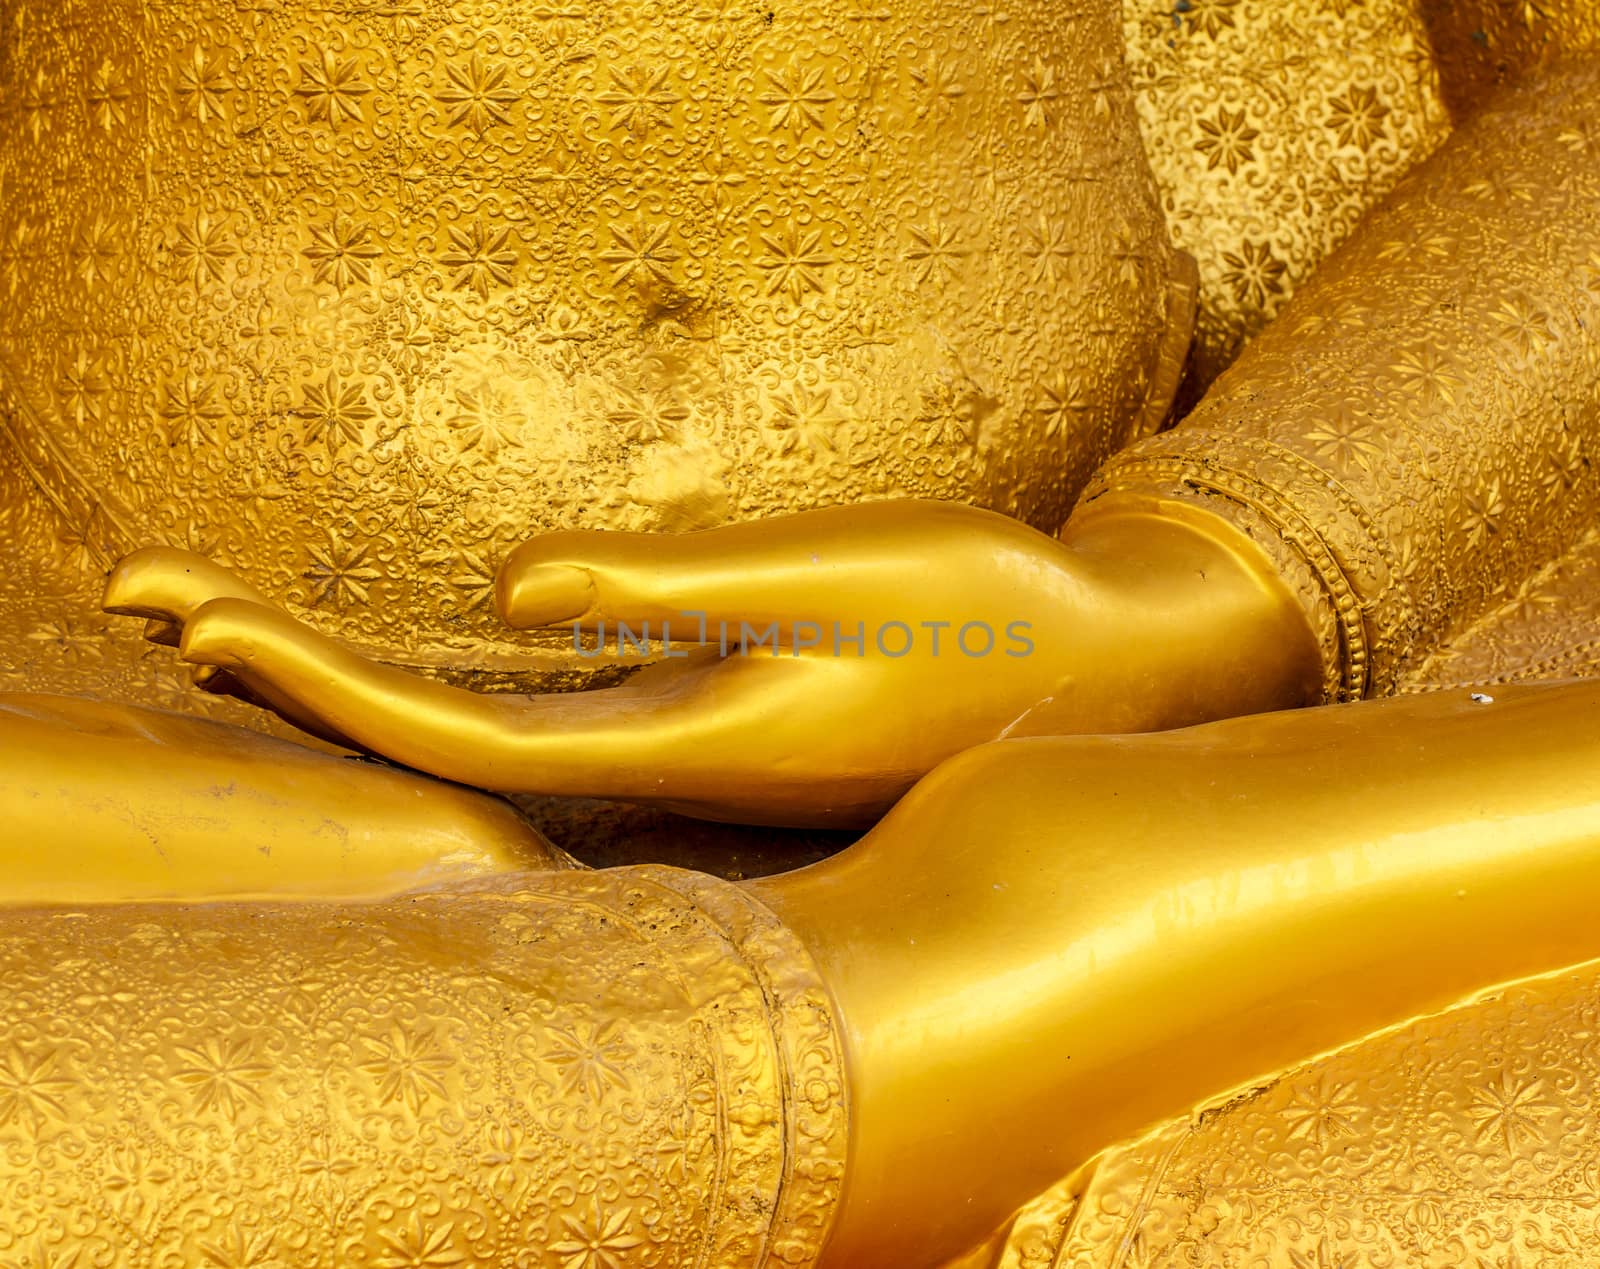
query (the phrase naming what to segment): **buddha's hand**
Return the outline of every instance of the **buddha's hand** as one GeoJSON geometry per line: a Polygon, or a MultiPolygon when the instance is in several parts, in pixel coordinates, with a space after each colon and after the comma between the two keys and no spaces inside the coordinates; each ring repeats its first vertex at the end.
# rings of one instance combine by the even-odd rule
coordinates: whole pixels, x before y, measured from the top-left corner
{"type": "Polygon", "coordinates": [[[500,572],[496,598],[502,618],[518,629],[572,625],[616,639],[617,623],[681,644],[618,688],[542,696],[475,695],[371,662],[304,626],[210,563],[163,547],[137,553],[120,563],[107,588],[107,610],[153,618],[152,638],[177,641],[185,661],[221,670],[240,691],[303,727],[449,779],[495,790],[631,799],[711,818],[794,825],[867,823],[944,758],[999,736],[1152,729],[1298,702],[1315,659],[1304,619],[1260,559],[1178,522],[1151,515],[1099,519],[1057,541],[1007,518],[955,504],[909,501],[836,508],[682,535],[576,532],[545,535],[516,548],[500,572]]]}

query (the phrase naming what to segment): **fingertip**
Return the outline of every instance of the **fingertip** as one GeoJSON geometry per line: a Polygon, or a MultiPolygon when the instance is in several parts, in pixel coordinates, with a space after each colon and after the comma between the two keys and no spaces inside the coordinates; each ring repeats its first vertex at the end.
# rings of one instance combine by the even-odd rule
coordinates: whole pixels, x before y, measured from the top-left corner
{"type": "Polygon", "coordinates": [[[151,643],[168,647],[178,647],[181,641],[182,625],[178,622],[161,618],[153,618],[147,621],[143,633],[144,639],[151,643]]]}
{"type": "Polygon", "coordinates": [[[228,694],[228,685],[233,681],[228,672],[215,665],[198,665],[192,670],[191,679],[196,687],[209,693],[219,695],[228,694]]]}
{"type": "Polygon", "coordinates": [[[220,569],[205,558],[187,550],[165,546],[151,546],[137,550],[119,560],[108,577],[102,597],[102,610],[110,614],[151,618],[159,620],[182,620],[200,578],[220,569]]]}
{"type": "Polygon", "coordinates": [[[181,659],[192,665],[203,668],[215,668],[223,671],[242,669],[244,660],[231,650],[208,638],[191,639],[186,636],[180,648],[181,659]]]}
{"type": "Polygon", "coordinates": [[[254,606],[245,601],[223,598],[209,601],[199,606],[184,625],[178,646],[180,656],[191,664],[229,669],[242,667],[247,659],[246,636],[238,617],[247,615],[254,606]]]}
{"type": "Polygon", "coordinates": [[[150,611],[150,583],[152,571],[160,565],[164,548],[146,546],[121,558],[109,574],[102,594],[101,607],[107,614],[133,616],[154,616],[150,611]]]}
{"type": "Polygon", "coordinates": [[[595,591],[594,578],[588,570],[573,565],[553,563],[519,564],[514,555],[496,578],[496,606],[503,621],[516,629],[545,626],[578,619],[586,613],[593,602],[595,591]]]}

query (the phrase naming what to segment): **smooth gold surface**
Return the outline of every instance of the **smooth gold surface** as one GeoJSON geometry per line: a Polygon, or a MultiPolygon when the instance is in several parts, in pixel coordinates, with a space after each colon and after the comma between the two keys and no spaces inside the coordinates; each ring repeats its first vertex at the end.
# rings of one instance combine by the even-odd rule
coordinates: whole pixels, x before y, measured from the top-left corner
{"type": "Polygon", "coordinates": [[[336,758],[240,729],[145,709],[64,697],[0,694],[0,904],[17,905],[235,896],[359,897],[518,869],[568,867],[571,863],[507,806],[490,797],[396,769],[336,758]]]}
{"type": "MultiPolygon", "coordinates": [[[[844,1019],[852,1078],[853,1150],[829,1264],[933,1264],[983,1241],[1025,1193],[1041,1190],[1125,1136],[1322,1052],[1454,1002],[1493,983],[1557,969],[1600,955],[1600,931],[1589,917],[1600,848],[1600,804],[1592,774],[1600,744],[1600,684],[1501,689],[1482,702],[1466,691],[1240,719],[1162,735],[1008,740],[964,754],[928,777],[857,848],[810,868],[750,885],[814,951],[844,1019]]],[[[1588,1040],[1549,1032],[1540,1040],[1549,1054],[1576,1052],[1588,1040]]],[[[1458,1044],[1473,1045],[1471,1017],[1460,1022],[1458,1044]]]]}
{"type": "Polygon", "coordinates": [[[500,577],[499,608],[514,626],[570,621],[601,630],[621,619],[637,631],[677,626],[687,639],[706,633],[707,646],[683,649],[618,688],[555,696],[481,696],[362,659],[268,605],[248,599],[237,581],[187,553],[155,548],[126,559],[110,577],[107,608],[157,620],[157,638],[181,626],[180,655],[192,664],[218,668],[293,721],[438,775],[495,790],[634,799],[716,818],[783,824],[868,824],[925,772],[960,751],[1000,736],[1157,729],[1314,697],[1315,649],[1296,601],[1246,539],[1152,515],[1098,516],[1058,542],[1011,520],[949,503],[887,503],[836,509],[676,537],[588,534],[536,539],[513,553],[500,577]],[[941,555],[943,574],[930,578],[917,564],[929,548],[941,555]],[[767,644],[748,643],[748,631],[771,631],[767,644]]]}

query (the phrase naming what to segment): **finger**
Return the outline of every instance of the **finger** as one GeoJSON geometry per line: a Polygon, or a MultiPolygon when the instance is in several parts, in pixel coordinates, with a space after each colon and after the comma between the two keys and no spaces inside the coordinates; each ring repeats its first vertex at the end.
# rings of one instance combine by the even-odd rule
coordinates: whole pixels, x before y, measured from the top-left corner
{"type": "Polygon", "coordinates": [[[252,695],[239,680],[233,677],[230,673],[215,666],[202,665],[194,668],[192,672],[192,679],[196,687],[209,694],[235,697],[242,700],[252,699],[252,695]]]}
{"type": "Polygon", "coordinates": [[[855,753],[845,714],[861,708],[865,661],[831,658],[687,658],[657,665],[623,687],[547,696],[487,696],[447,686],[366,660],[274,609],[236,600],[217,600],[201,608],[186,625],[181,654],[191,662],[223,666],[252,690],[290,703],[359,747],[448,779],[499,791],[643,801],[714,818],[796,825],[863,823],[893,802],[927,764],[919,758],[884,756],[865,738],[855,753]],[[838,744],[819,746],[817,735],[839,735],[838,744]]]}
{"type": "Polygon", "coordinates": [[[181,639],[182,627],[179,622],[151,617],[146,623],[142,636],[149,642],[157,645],[175,648],[179,646],[181,639]]]}
{"type": "Polygon", "coordinates": [[[224,696],[276,715],[292,726],[337,747],[356,750],[360,747],[320,719],[301,708],[298,703],[270,689],[270,684],[263,690],[252,686],[233,673],[214,665],[197,665],[193,672],[193,681],[199,689],[211,695],[224,696]]]}
{"type": "Polygon", "coordinates": [[[102,602],[104,612],[148,618],[158,625],[147,628],[146,635],[156,642],[166,642],[168,635],[161,627],[164,623],[183,623],[202,604],[216,598],[236,598],[269,605],[265,595],[227,569],[198,554],[178,548],[159,546],[140,549],[120,560],[108,578],[102,602]]]}
{"type": "Polygon", "coordinates": [[[571,531],[540,536],[516,547],[499,572],[496,599],[502,619],[516,628],[572,623],[592,629],[601,621],[672,623],[678,638],[694,637],[695,621],[685,614],[704,614],[707,622],[777,623],[785,634],[799,621],[828,622],[899,618],[909,589],[925,588],[932,603],[942,570],[971,575],[997,554],[1015,551],[1024,538],[1032,551],[1055,549],[1049,539],[1016,521],[959,504],[908,500],[831,508],[683,534],[571,531]]]}

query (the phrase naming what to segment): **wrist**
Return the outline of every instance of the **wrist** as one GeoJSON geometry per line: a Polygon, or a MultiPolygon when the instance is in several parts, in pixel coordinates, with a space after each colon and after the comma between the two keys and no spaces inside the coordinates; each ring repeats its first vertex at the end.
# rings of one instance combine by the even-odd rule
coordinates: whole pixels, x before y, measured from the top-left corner
{"type": "Polygon", "coordinates": [[[1207,509],[1175,499],[1130,496],[1100,501],[1070,519],[1060,535],[1089,579],[1102,609],[1098,624],[1109,643],[1103,664],[1122,667],[1130,699],[1143,702],[1150,716],[1135,720],[1138,730],[1170,728],[1217,718],[1313,704],[1323,698],[1323,659],[1314,619],[1284,566],[1242,529],[1207,509]]]}

